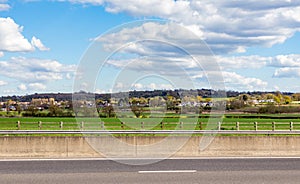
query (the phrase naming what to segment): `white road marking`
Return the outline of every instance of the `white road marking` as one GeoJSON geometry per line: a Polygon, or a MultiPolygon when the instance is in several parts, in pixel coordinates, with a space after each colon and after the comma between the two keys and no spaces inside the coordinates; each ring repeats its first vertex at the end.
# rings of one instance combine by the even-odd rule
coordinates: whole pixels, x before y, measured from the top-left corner
{"type": "Polygon", "coordinates": [[[139,174],[143,174],[154,173],[194,173],[198,171],[195,170],[159,170],[155,171],[138,171],[139,174]]]}
{"type": "Polygon", "coordinates": [[[76,161],[81,160],[86,161],[91,160],[89,161],[97,160],[101,161],[102,160],[109,160],[113,161],[124,160],[209,160],[228,159],[300,159],[300,157],[299,156],[285,157],[275,157],[277,156],[271,157],[254,157],[256,156],[250,157],[244,157],[241,156],[237,157],[181,157],[161,158],[0,158],[0,162],[5,161],[76,161]]]}

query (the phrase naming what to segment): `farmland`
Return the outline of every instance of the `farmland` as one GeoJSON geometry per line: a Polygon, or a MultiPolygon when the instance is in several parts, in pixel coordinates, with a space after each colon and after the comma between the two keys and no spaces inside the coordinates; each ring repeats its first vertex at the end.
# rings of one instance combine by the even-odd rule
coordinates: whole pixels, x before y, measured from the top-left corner
{"type": "Polygon", "coordinates": [[[137,130],[141,129],[150,130],[172,130],[176,129],[189,130],[204,130],[208,124],[212,125],[216,127],[218,122],[221,122],[221,130],[237,130],[237,122],[240,130],[254,130],[254,125],[256,121],[258,125],[258,130],[272,130],[272,124],[276,124],[276,129],[287,130],[290,128],[290,122],[293,122],[293,130],[300,130],[300,115],[296,114],[292,114],[270,115],[266,114],[262,115],[231,114],[219,115],[205,115],[195,116],[187,114],[181,115],[168,114],[159,118],[159,114],[154,118],[94,118],[89,117],[85,118],[83,117],[79,118],[49,117],[45,118],[37,117],[24,117],[0,118],[0,129],[3,130],[80,130],[78,129],[87,130],[99,130],[103,129],[110,130],[137,130]]]}

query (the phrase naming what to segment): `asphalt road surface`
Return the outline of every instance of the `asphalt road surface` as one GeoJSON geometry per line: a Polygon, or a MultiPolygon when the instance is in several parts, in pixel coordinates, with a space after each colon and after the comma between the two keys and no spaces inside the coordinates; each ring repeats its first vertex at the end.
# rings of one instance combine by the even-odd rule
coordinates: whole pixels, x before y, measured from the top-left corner
{"type": "MultiPolygon", "coordinates": [[[[130,184],[139,183],[147,183],[151,184],[162,183],[182,184],[191,183],[268,183],[276,184],[289,183],[300,183],[300,158],[235,158],[222,158],[218,159],[169,159],[148,165],[128,165],[108,160],[15,160],[0,160],[0,184],[56,184],[60,183],[67,184],[95,184],[103,183],[107,184],[114,183],[126,183],[130,184]]],[[[134,161],[139,162],[139,160],[134,161]]]]}

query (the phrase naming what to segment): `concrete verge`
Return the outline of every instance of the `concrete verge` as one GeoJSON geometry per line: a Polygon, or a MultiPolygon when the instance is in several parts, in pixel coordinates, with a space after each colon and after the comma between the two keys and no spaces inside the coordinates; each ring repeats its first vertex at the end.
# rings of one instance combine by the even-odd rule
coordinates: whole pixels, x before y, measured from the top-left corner
{"type": "MultiPolygon", "coordinates": [[[[274,157],[278,156],[283,157],[289,157],[300,156],[300,136],[217,136],[205,151],[200,151],[199,144],[202,137],[193,136],[188,140],[186,144],[173,155],[173,157],[240,157],[247,156],[262,157],[266,156],[270,157],[274,157]]],[[[105,157],[105,154],[98,153],[89,145],[84,137],[35,137],[25,136],[23,137],[0,137],[0,158],[64,158],[87,157],[105,157]]],[[[153,153],[144,153],[140,151],[143,145],[152,144],[163,139],[163,137],[147,136],[128,136],[130,137],[122,136],[124,137],[119,137],[120,141],[133,145],[135,152],[132,154],[128,154],[128,157],[146,157],[153,153]]],[[[90,141],[97,141],[98,146],[114,146],[107,142],[107,137],[89,137],[90,141]]],[[[119,149],[113,153],[117,158],[120,154],[123,155],[126,150],[119,149]]],[[[175,139],[183,139],[185,138],[180,136],[175,139]]]]}

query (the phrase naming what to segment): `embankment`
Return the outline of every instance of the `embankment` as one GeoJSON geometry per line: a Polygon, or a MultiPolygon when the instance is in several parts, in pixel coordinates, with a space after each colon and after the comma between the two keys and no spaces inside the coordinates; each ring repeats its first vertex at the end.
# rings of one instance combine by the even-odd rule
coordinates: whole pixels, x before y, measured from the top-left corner
{"type": "MultiPolygon", "coordinates": [[[[164,140],[164,137],[154,136],[127,136],[117,137],[123,147],[116,144],[107,137],[91,137],[87,138],[83,137],[42,137],[36,136],[12,137],[8,136],[6,137],[0,137],[0,158],[63,158],[86,157],[103,157],[107,156],[112,157],[137,157],[168,156],[169,152],[164,153],[167,149],[158,143],[164,140]],[[151,145],[151,149],[145,149],[146,145],[151,145]]],[[[169,146],[171,151],[174,151],[173,157],[216,157],[220,156],[224,157],[261,156],[270,156],[274,157],[279,156],[300,156],[300,136],[216,136],[205,150],[200,150],[200,142],[203,137],[194,136],[190,138],[180,136],[172,138],[172,142],[169,146]],[[184,146],[172,150],[172,148],[176,142],[180,142],[182,140],[187,140],[184,146]]]]}

